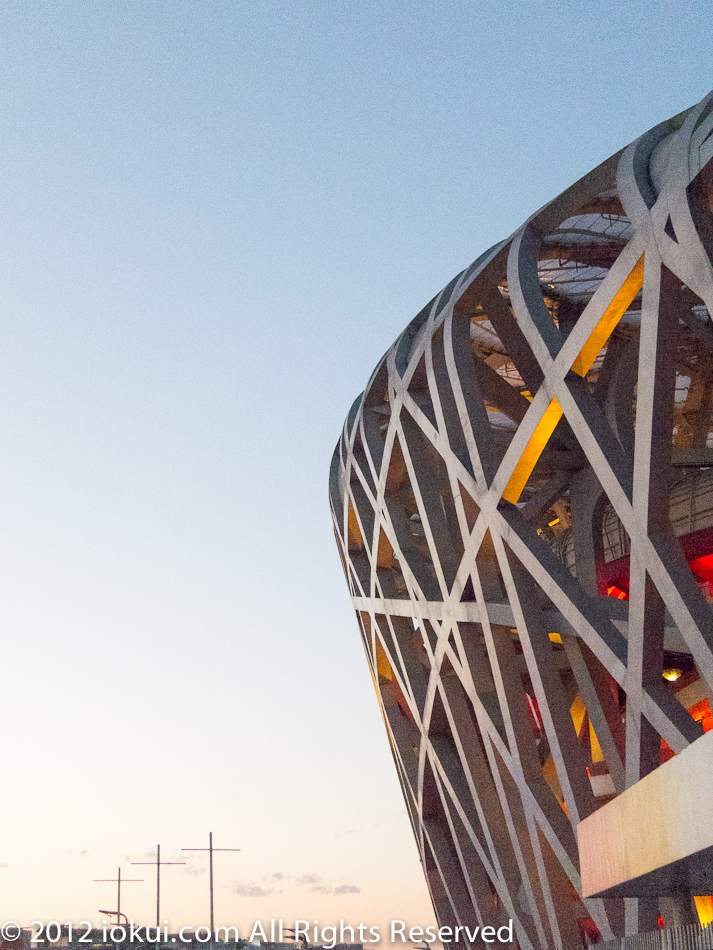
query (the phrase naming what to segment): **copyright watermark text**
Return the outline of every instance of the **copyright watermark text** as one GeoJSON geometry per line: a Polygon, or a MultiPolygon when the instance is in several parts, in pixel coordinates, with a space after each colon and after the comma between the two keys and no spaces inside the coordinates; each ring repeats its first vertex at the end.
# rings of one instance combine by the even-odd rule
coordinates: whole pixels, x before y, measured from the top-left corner
{"type": "MultiPolygon", "coordinates": [[[[283,943],[285,937],[295,941],[295,946],[304,945],[320,946],[327,950],[331,950],[343,943],[380,944],[382,937],[380,926],[366,924],[348,925],[341,919],[338,924],[320,925],[318,921],[295,920],[289,928],[283,922],[272,919],[266,925],[259,920],[241,934],[237,926],[185,926],[176,932],[170,932],[167,919],[162,926],[137,925],[132,918],[123,924],[112,924],[105,921],[101,928],[96,928],[87,920],[63,923],[34,921],[26,929],[13,920],[0,925],[0,940],[25,948],[30,944],[38,950],[45,945],[58,947],[95,946],[100,942],[104,944],[161,945],[186,945],[251,943],[283,943]]],[[[465,938],[471,943],[478,939],[486,944],[512,944],[514,937],[512,919],[502,926],[448,927],[410,925],[400,920],[391,921],[388,930],[387,943],[395,944],[426,942],[459,943],[465,938]]]]}

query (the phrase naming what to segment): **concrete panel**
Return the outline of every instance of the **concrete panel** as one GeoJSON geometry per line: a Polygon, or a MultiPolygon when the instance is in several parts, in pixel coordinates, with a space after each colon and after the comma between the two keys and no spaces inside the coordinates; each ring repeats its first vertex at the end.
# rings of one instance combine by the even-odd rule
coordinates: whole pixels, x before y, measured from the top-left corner
{"type": "Polygon", "coordinates": [[[681,891],[693,894],[710,894],[713,890],[713,732],[709,732],[581,822],[578,829],[583,896],[637,896],[664,895],[670,891],[681,891]]]}

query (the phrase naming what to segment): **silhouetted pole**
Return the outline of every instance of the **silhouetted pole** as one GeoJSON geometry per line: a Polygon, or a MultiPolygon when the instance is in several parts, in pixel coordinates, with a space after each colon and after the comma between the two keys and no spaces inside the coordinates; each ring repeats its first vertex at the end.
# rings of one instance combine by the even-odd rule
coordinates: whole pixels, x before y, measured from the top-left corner
{"type": "Polygon", "coordinates": [[[160,927],[160,869],[162,865],[185,865],[187,862],[173,862],[161,861],[160,856],[160,843],[157,847],[157,858],[156,862],[131,862],[132,865],[155,865],[157,870],[157,890],[156,913],[156,924],[158,930],[160,927]]]}
{"type": "MultiPolygon", "coordinates": [[[[118,871],[118,875],[116,879],[94,879],[95,882],[116,882],[118,886],[117,895],[117,923],[120,924],[120,920],[121,912],[120,907],[122,878],[121,877],[121,869],[119,866],[118,871]]],[[[124,883],[133,882],[143,882],[143,879],[124,879],[124,883]]]]}
{"type": "Polygon", "coordinates": [[[180,850],[189,851],[209,851],[210,889],[210,916],[211,940],[214,936],[214,904],[213,893],[214,889],[213,884],[213,851],[239,851],[242,849],[214,848],[212,840],[212,831],[209,834],[209,848],[183,848],[180,850]]]}

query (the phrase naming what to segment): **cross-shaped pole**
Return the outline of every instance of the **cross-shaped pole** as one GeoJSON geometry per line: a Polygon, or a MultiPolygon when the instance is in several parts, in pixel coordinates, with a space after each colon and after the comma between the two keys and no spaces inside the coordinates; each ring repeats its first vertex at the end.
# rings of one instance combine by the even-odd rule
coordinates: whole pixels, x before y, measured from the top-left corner
{"type": "Polygon", "coordinates": [[[161,861],[160,854],[160,843],[157,846],[157,858],[155,862],[131,862],[132,865],[153,865],[155,864],[157,872],[157,888],[156,917],[156,922],[157,932],[160,928],[160,869],[162,865],[185,865],[187,862],[173,862],[161,861]]]}
{"type": "Polygon", "coordinates": [[[211,936],[214,937],[214,924],[213,871],[213,851],[240,851],[241,849],[213,848],[213,840],[212,831],[209,834],[209,848],[183,848],[180,850],[189,851],[208,851],[210,856],[210,862],[209,866],[210,872],[210,916],[211,936]]]}
{"type": "MultiPolygon", "coordinates": [[[[121,911],[120,907],[121,901],[121,886],[122,882],[121,873],[121,869],[119,866],[118,871],[118,875],[116,879],[93,879],[97,882],[116,882],[118,886],[117,897],[117,909],[116,913],[117,917],[117,924],[120,924],[121,911]]],[[[142,882],[144,879],[124,879],[124,883],[131,882],[142,882]]]]}

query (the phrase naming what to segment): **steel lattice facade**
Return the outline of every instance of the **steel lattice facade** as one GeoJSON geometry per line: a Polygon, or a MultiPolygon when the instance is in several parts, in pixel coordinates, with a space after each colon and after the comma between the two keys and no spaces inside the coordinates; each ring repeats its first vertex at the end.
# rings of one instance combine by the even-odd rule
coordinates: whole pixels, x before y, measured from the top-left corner
{"type": "Polygon", "coordinates": [[[433,902],[442,925],[499,925],[512,918],[521,948],[558,948],[655,928],[658,900],[582,899],[576,829],[581,820],[692,742],[709,726],[713,673],[713,326],[713,93],[695,107],[651,130],[585,176],[461,273],[413,320],[382,359],[348,417],[332,463],[330,491],[337,541],[433,902]]]}

